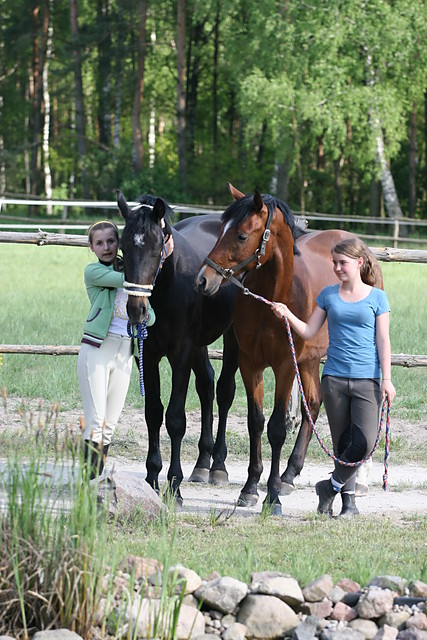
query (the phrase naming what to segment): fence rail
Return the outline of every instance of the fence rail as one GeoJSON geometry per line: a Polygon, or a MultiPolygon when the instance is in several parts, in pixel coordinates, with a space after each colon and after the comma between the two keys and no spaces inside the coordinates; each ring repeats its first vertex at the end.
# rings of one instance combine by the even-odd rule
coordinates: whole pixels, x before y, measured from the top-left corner
{"type": "MultiPolygon", "coordinates": [[[[39,246],[52,245],[75,246],[87,247],[88,240],[86,235],[66,234],[49,233],[40,229],[37,233],[17,232],[0,232],[0,243],[34,244],[39,246]]],[[[398,262],[427,263],[427,251],[423,250],[401,249],[384,247],[383,248],[370,247],[372,251],[378,260],[386,262],[398,262]]]]}
{"type": "MultiPolygon", "coordinates": [[[[310,212],[299,213],[294,211],[297,218],[303,218],[308,221],[347,223],[374,225],[387,225],[391,231],[391,235],[378,235],[357,233],[360,237],[366,240],[376,239],[393,244],[394,248],[398,247],[399,242],[415,244],[427,244],[427,238],[414,238],[402,233],[402,228],[420,228],[427,227],[427,220],[422,220],[403,217],[399,218],[352,216],[343,216],[310,212]]],[[[63,211],[68,208],[91,209],[107,209],[118,210],[116,201],[55,200],[30,199],[7,197],[0,197],[0,212],[5,210],[7,205],[36,206],[52,209],[52,207],[62,207],[63,211]]],[[[225,207],[210,207],[202,205],[170,204],[171,207],[182,215],[196,215],[212,213],[221,213],[225,207]]],[[[65,229],[74,228],[83,228],[64,219],[53,224],[46,221],[45,228],[65,229]]],[[[16,228],[29,228],[31,224],[31,219],[26,219],[26,224],[14,219],[12,223],[4,224],[0,223],[0,228],[16,228]]],[[[129,202],[129,206],[134,206],[138,202],[129,202]]]]}
{"type": "MultiPolygon", "coordinates": [[[[37,233],[5,232],[0,232],[0,243],[18,243],[35,244],[39,246],[52,245],[75,246],[87,247],[87,235],[60,234],[48,233],[40,229],[37,233]]],[[[66,355],[78,355],[80,347],[71,345],[16,345],[0,344],[0,354],[28,354],[61,356],[66,355]]],[[[427,263],[427,251],[390,248],[385,247],[380,249],[371,246],[372,251],[379,261],[388,262],[427,263]]],[[[408,368],[427,366],[427,355],[415,354],[391,354],[392,366],[400,366],[408,368]]],[[[222,359],[222,350],[208,350],[210,359],[222,359]]]]}
{"type": "MultiPolygon", "coordinates": [[[[71,356],[78,355],[81,346],[69,345],[22,345],[0,344],[0,354],[24,354],[43,355],[66,356],[71,356]]],[[[401,354],[392,354],[390,363],[394,366],[401,366],[406,368],[421,367],[427,366],[427,355],[401,354]]],[[[208,352],[209,357],[214,360],[222,360],[222,349],[209,349],[208,352]]],[[[324,358],[321,362],[325,362],[324,358]]]]}

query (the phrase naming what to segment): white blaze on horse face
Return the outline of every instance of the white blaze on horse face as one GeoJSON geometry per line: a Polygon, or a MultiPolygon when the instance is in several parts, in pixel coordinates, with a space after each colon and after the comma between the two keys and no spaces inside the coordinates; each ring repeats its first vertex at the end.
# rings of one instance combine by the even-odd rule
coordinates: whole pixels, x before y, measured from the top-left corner
{"type": "Polygon", "coordinates": [[[224,227],[223,231],[218,241],[222,240],[223,236],[224,237],[228,230],[231,226],[231,221],[228,221],[224,227]]]}
{"type": "Polygon", "coordinates": [[[140,247],[144,246],[145,242],[145,238],[144,234],[135,234],[134,238],[134,242],[135,246],[140,247]]]}

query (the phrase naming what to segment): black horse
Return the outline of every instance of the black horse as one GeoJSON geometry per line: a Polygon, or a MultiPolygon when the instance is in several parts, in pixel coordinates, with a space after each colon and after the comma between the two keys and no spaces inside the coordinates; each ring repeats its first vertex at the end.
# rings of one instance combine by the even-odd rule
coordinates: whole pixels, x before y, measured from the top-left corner
{"type": "Polygon", "coordinates": [[[235,395],[235,375],[237,368],[237,347],[232,320],[236,294],[236,287],[224,286],[216,297],[208,298],[195,289],[195,277],[204,259],[216,242],[221,226],[220,216],[213,214],[197,216],[183,220],[172,227],[169,220],[172,209],[163,199],[144,194],[139,197],[139,205],[130,208],[122,193],[118,191],[118,206],[126,223],[121,236],[121,245],[124,260],[125,286],[129,294],[127,308],[131,325],[142,324],[146,318],[148,298],[156,314],[156,320],[143,343],[143,374],[145,390],[145,417],[148,429],[149,443],[146,463],[148,483],[157,491],[159,474],[162,468],[159,433],[163,421],[164,409],[161,399],[159,365],[161,359],[166,355],[172,370],[172,389],[166,413],[166,428],[171,440],[171,459],[167,477],[169,487],[178,503],[182,503],[180,487],[183,477],[181,465],[181,445],[186,429],[185,404],[191,370],[195,373],[195,384],[201,405],[201,433],[198,446],[200,452],[189,481],[218,483],[228,481],[225,463],[227,452],[225,440],[226,419],[235,395]],[[223,363],[216,389],[219,422],[214,446],[213,438],[214,371],[209,360],[207,346],[223,335],[223,363]],[[165,239],[172,233],[174,245],[173,252],[165,258],[165,239]]]}

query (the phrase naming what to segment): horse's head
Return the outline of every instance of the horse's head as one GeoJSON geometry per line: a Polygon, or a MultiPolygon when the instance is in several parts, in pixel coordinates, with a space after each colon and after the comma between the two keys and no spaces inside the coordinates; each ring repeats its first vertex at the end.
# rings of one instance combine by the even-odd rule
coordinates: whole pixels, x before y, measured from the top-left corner
{"type": "Polygon", "coordinates": [[[293,222],[293,217],[285,204],[269,195],[262,196],[256,189],[253,194],[245,195],[229,184],[229,189],[235,201],[225,211],[222,216],[222,225],[219,237],[214,247],[207,257],[196,278],[196,287],[206,295],[212,295],[217,292],[224,279],[237,276],[250,270],[261,267],[269,258],[271,253],[271,227],[275,210],[279,208],[284,213],[284,206],[293,222]]]}
{"type": "Polygon", "coordinates": [[[167,217],[171,209],[163,199],[144,194],[139,197],[139,204],[131,208],[127,203],[122,193],[118,190],[117,195],[118,206],[126,223],[121,236],[120,244],[123,254],[123,259],[125,278],[124,288],[128,294],[127,312],[132,325],[141,324],[146,320],[148,309],[148,298],[152,292],[156,278],[166,257],[165,250],[165,235],[170,235],[172,231],[167,217]]]}

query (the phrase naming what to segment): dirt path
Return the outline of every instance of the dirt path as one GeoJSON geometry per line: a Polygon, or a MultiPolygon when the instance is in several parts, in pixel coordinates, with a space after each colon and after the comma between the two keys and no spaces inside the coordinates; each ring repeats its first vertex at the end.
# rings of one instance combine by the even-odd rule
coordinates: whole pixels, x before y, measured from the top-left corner
{"type": "MultiPolygon", "coordinates": [[[[420,452],[419,458],[424,463],[396,464],[393,460],[393,448],[391,448],[387,491],[382,490],[383,462],[376,453],[370,479],[370,489],[368,495],[357,500],[361,515],[374,515],[405,521],[417,514],[427,515],[427,423],[411,424],[392,415],[391,433],[393,438],[403,437],[420,452]]],[[[186,437],[183,444],[183,463],[184,479],[181,490],[184,501],[183,512],[212,514],[222,512],[226,514],[233,511],[241,489],[247,477],[247,460],[243,455],[235,456],[230,452],[227,461],[229,484],[215,485],[188,483],[195,459],[186,455],[186,443],[191,439],[195,442],[198,438],[200,416],[198,412],[188,412],[186,437]]],[[[111,450],[109,465],[124,469],[145,478],[145,457],[147,449],[147,436],[142,409],[126,407],[122,415],[111,450]]],[[[307,462],[300,476],[296,481],[296,490],[290,495],[281,497],[283,517],[304,518],[316,511],[317,501],[313,485],[319,480],[326,477],[332,468],[331,462],[325,453],[325,460],[319,463],[307,462]]],[[[264,459],[264,469],[259,487],[259,500],[256,506],[249,508],[235,508],[236,515],[247,516],[260,512],[266,491],[266,483],[269,471],[269,461],[264,459]]],[[[22,428],[22,420],[16,411],[18,399],[9,403],[8,416],[0,409],[0,431],[7,426],[22,428]]],[[[227,429],[231,436],[238,435],[247,438],[246,417],[230,415],[227,429]]],[[[77,430],[81,411],[60,412],[59,423],[62,428],[73,426],[77,430]]],[[[164,466],[160,480],[165,482],[168,465],[168,437],[163,426],[160,434],[164,466]]],[[[328,431],[327,420],[321,414],[316,426],[322,438],[328,431]]],[[[32,403],[33,412],[37,413],[38,403],[35,399],[32,403]]],[[[335,504],[336,511],[341,507],[339,497],[335,504]]]]}

